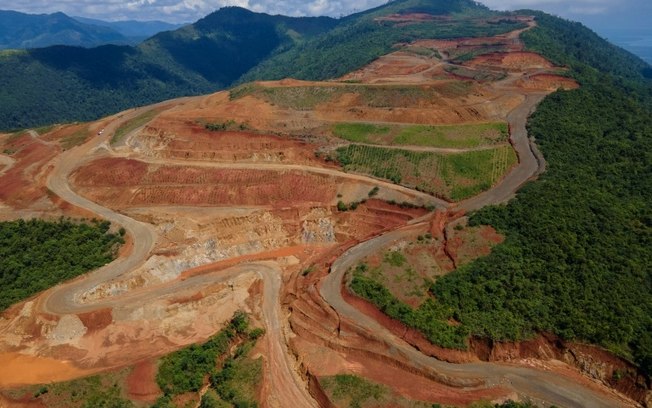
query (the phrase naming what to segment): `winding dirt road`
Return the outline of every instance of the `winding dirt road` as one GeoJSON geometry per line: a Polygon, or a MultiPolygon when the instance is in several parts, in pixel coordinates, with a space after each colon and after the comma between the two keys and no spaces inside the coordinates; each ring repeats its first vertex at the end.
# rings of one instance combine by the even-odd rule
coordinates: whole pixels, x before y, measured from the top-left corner
{"type": "Polygon", "coordinates": [[[341,294],[342,283],[348,270],[366,257],[391,244],[401,240],[417,231],[426,232],[428,223],[421,223],[399,229],[362,243],[350,249],[334,262],[329,275],[323,280],[320,293],[324,300],[330,304],[340,316],[356,324],[383,341],[393,346],[391,358],[396,358],[397,353],[402,361],[408,361],[415,367],[423,371],[432,373],[435,378],[439,378],[449,385],[474,387],[482,384],[487,387],[499,385],[512,389],[520,395],[528,397],[534,402],[556,405],[562,407],[586,407],[605,408],[621,406],[621,401],[608,394],[598,393],[584,386],[570,382],[562,377],[550,372],[520,367],[514,367],[491,363],[455,364],[443,362],[423,354],[390,332],[383,326],[345,301],[341,294]]]}
{"type": "MultiPolygon", "coordinates": [[[[93,137],[90,141],[61,155],[47,182],[48,188],[68,202],[97,214],[107,220],[124,227],[135,242],[131,254],[72,282],[55,287],[47,293],[44,303],[45,312],[62,315],[85,312],[130,301],[145,302],[149,299],[179,290],[221,281],[245,273],[257,273],[264,283],[262,307],[263,320],[267,331],[266,339],[269,352],[268,362],[274,375],[269,377],[271,394],[266,403],[273,407],[282,407],[292,400],[292,407],[317,407],[316,403],[297,373],[296,362],[287,349],[285,318],[281,317],[280,295],[282,283],[279,266],[269,262],[248,263],[224,270],[219,273],[170,282],[153,289],[139,290],[93,303],[81,303],[79,297],[94,287],[134,269],[143,264],[156,244],[158,236],[152,225],[140,222],[97,204],[76,194],[67,182],[71,174],[77,167],[94,158],[94,151],[106,143],[106,137],[93,137]]],[[[425,231],[428,223],[418,220],[410,225],[387,233],[362,243],[348,250],[332,264],[330,275],[324,279],[320,288],[320,294],[341,316],[367,330],[394,347],[392,351],[421,370],[429,371],[447,383],[462,387],[497,386],[507,387],[535,402],[568,407],[612,407],[622,405],[621,401],[609,394],[598,392],[545,371],[490,363],[456,364],[446,363],[424,355],[391,333],[378,323],[343,300],[341,293],[342,284],[348,270],[367,256],[415,231],[425,231]]],[[[246,163],[213,163],[198,161],[138,158],[146,163],[238,169],[297,170],[344,178],[355,181],[379,185],[443,207],[473,211],[488,205],[507,202],[522,185],[545,169],[545,161],[526,133],[526,123],[528,116],[546,95],[532,94],[507,116],[512,131],[511,141],[519,157],[519,164],[497,186],[486,192],[453,206],[426,194],[367,176],[352,174],[332,169],[297,165],[246,163]]],[[[111,134],[120,125],[151,107],[136,109],[115,117],[106,127],[106,135],[111,134]]],[[[131,156],[112,153],[120,158],[131,156]]]]}

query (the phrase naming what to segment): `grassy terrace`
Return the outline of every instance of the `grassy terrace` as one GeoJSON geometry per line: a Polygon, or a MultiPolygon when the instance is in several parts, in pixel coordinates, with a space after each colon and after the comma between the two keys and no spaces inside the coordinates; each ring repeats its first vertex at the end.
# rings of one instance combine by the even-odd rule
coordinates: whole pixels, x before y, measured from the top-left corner
{"type": "Polygon", "coordinates": [[[335,100],[345,94],[356,94],[360,99],[360,105],[382,108],[419,106],[442,97],[457,97],[466,95],[473,85],[460,81],[439,84],[426,87],[415,85],[376,85],[354,84],[328,84],[309,86],[270,87],[253,84],[248,84],[232,89],[229,96],[233,100],[250,95],[264,100],[271,104],[284,108],[299,110],[313,110],[317,105],[335,100]]]}
{"type": "Polygon", "coordinates": [[[488,189],[502,178],[507,171],[518,161],[516,155],[510,145],[500,146],[492,149],[450,154],[444,153],[421,152],[353,144],[336,150],[336,159],[347,171],[370,175],[423,191],[448,200],[457,201],[473,196],[488,189]]]}
{"type": "Polygon", "coordinates": [[[352,142],[383,145],[405,145],[448,148],[471,148],[489,146],[507,142],[509,135],[507,123],[500,122],[454,125],[413,125],[409,126],[393,125],[377,125],[369,123],[341,123],[334,125],[332,131],[335,136],[352,142]]]}
{"type": "Polygon", "coordinates": [[[111,144],[114,145],[122,142],[122,140],[126,135],[151,121],[159,112],[158,110],[154,109],[143,113],[130,120],[127,121],[118,128],[115,132],[111,139],[111,144]]]}

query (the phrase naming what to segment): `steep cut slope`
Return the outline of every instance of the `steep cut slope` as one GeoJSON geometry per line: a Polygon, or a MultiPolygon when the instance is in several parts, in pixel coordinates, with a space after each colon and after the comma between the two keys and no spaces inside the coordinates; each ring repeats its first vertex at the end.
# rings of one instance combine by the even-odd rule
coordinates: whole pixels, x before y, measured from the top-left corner
{"type": "Polygon", "coordinates": [[[19,49],[43,47],[54,45],[87,46],[86,47],[109,43],[121,43],[126,41],[125,37],[113,29],[80,22],[62,13],[34,15],[11,11],[0,10],[0,49],[19,49]]]}

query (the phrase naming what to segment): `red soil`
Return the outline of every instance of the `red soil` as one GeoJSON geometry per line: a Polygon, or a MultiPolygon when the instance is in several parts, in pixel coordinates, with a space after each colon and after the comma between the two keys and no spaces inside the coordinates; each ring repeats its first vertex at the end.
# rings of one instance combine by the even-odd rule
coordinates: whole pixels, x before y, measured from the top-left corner
{"type": "Polygon", "coordinates": [[[493,400],[505,397],[509,394],[508,390],[498,387],[486,389],[466,390],[451,387],[434,382],[417,374],[374,360],[367,359],[354,353],[344,352],[335,353],[330,350],[321,348],[319,355],[313,355],[307,362],[311,368],[310,373],[315,376],[330,376],[346,373],[360,375],[374,382],[385,385],[400,395],[408,399],[436,403],[448,404],[457,406],[470,404],[479,400],[493,400]]]}
{"type": "Polygon", "coordinates": [[[330,203],[336,195],[338,179],[329,176],[292,171],[241,170],[172,166],[149,166],[142,162],[124,159],[101,159],[79,169],[73,176],[74,184],[83,188],[83,192],[97,201],[119,206],[130,205],[134,206],[157,205],[228,205],[251,206],[271,205],[277,207],[294,206],[297,202],[330,203]]]}
{"type": "Polygon", "coordinates": [[[101,330],[109,326],[113,322],[112,311],[109,307],[108,309],[101,309],[94,311],[86,313],[79,314],[78,316],[84,325],[88,330],[88,332],[92,332],[101,330]]]}
{"type": "Polygon", "coordinates": [[[17,353],[0,353],[0,382],[0,387],[9,387],[14,385],[35,384],[64,381],[84,376],[90,374],[91,372],[76,367],[71,364],[50,358],[29,356],[17,353]]]}
{"type": "Polygon", "coordinates": [[[549,69],[555,66],[546,59],[538,54],[530,52],[511,52],[509,53],[494,53],[481,55],[466,63],[464,65],[475,66],[483,66],[496,67],[510,70],[521,71],[536,69],[549,69]]]}
{"type": "Polygon", "coordinates": [[[151,360],[146,360],[136,364],[126,380],[126,390],[130,399],[143,402],[154,402],[161,393],[161,391],[156,382],[156,375],[158,371],[158,368],[155,362],[151,360]]]}
{"type": "Polygon", "coordinates": [[[46,406],[41,400],[35,399],[30,395],[26,395],[22,398],[16,399],[11,399],[4,396],[0,394],[0,408],[46,408],[46,406]]]}
{"type": "Polygon", "coordinates": [[[17,151],[12,156],[16,161],[13,167],[0,177],[0,200],[17,209],[28,208],[38,200],[46,197],[46,189],[44,183],[44,172],[47,162],[56,156],[59,149],[53,145],[49,145],[38,139],[32,138],[28,133],[5,145],[2,149],[17,151]]]}
{"type": "Polygon", "coordinates": [[[159,156],[180,159],[186,159],[220,161],[267,161],[301,163],[319,163],[314,154],[314,146],[305,142],[271,135],[265,135],[248,132],[222,131],[209,131],[196,122],[176,121],[164,117],[157,119],[141,132],[140,138],[164,146],[156,151],[159,156]]]}
{"type": "Polygon", "coordinates": [[[579,88],[579,84],[573,79],[551,74],[540,74],[526,77],[518,81],[517,85],[524,89],[532,90],[555,91],[559,89],[570,90],[579,88]]]}

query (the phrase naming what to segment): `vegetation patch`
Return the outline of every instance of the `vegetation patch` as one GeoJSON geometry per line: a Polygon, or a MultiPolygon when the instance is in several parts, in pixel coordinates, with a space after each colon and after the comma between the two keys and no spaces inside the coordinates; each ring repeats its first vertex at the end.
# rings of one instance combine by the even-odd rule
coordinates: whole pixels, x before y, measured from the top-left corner
{"type": "Polygon", "coordinates": [[[369,276],[367,272],[369,268],[368,264],[362,263],[352,270],[353,278],[350,288],[359,296],[371,302],[384,313],[391,317],[400,321],[409,326],[421,331],[432,343],[443,347],[459,349],[466,349],[468,332],[465,327],[451,324],[455,317],[453,309],[445,306],[430,297],[423,302],[419,307],[414,308],[396,298],[385,286],[369,276]]]}
{"type": "Polygon", "coordinates": [[[73,147],[83,144],[89,135],[89,131],[88,127],[83,127],[72,134],[62,139],[60,143],[63,149],[66,150],[70,149],[73,147]]]}
{"type": "Polygon", "coordinates": [[[113,145],[121,143],[123,138],[128,134],[133,131],[143,126],[152,120],[159,112],[159,110],[153,109],[141,114],[132,119],[128,120],[117,129],[111,139],[111,144],[113,145]]]}
{"type": "Polygon", "coordinates": [[[504,122],[497,122],[493,123],[454,125],[413,125],[409,126],[395,125],[376,125],[368,123],[341,123],[333,126],[333,134],[338,137],[356,143],[387,145],[405,145],[448,148],[474,148],[484,146],[489,146],[507,143],[509,136],[508,125],[504,122]]]}
{"type": "Polygon", "coordinates": [[[131,369],[127,368],[122,370],[65,382],[23,387],[6,393],[11,398],[22,399],[28,394],[48,408],[136,408],[132,402],[123,397],[126,379],[131,369]]]}
{"type": "Polygon", "coordinates": [[[0,223],[0,286],[2,293],[0,300],[0,311],[15,303],[66,280],[71,279],[84,273],[102,266],[113,260],[119,247],[124,241],[121,234],[109,233],[110,225],[108,221],[77,222],[67,219],[51,222],[33,219],[28,221],[21,220],[0,223]]]}
{"type": "Polygon", "coordinates": [[[549,165],[538,181],[525,186],[508,205],[483,209],[471,218],[471,225],[490,224],[507,238],[488,255],[437,280],[431,289],[434,298],[415,311],[397,301],[387,290],[360,274],[356,274],[352,286],[356,293],[372,301],[389,314],[420,330],[437,345],[462,346],[465,333],[500,341],[517,341],[530,338],[540,331],[553,332],[567,340],[586,341],[603,346],[616,354],[635,361],[645,373],[652,374],[652,255],[652,208],[649,202],[652,192],[652,85],[639,70],[643,63],[618,50],[580,25],[538,13],[538,27],[523,34],[528,46],[558,64],[573,67],[572,73],[582,86],[579,90],[557,92],[546,98],[529,121],[529,132],[538,142],[549,165]],[[448,338],[440,339],[437,335],[452,315],[460,324],[448,338]]]}
{"type": "Polygon", "coordinates": [[[387,126],[382,126],[366,123],[340,123],[333,126],[333,134],[340,138],[354,142],[361,143],[374,143],[371,141],[373,136],[382,136],[386,135],[390,132],[390,128],[387,126]]]}
{"type": "Polygon", "coordinates": [[[191,346],[162,358],[156,381],[164,394],[157,401],[153,408],[166,408],[175,406],[173,402],[178,396],[190,393],[198,393],[207,385],[209,391],[202,396],[200,406],[208,408],[217,407],[257,407],[257,389],[262,377],[262,359],[252,360],[249,355],[258,338],[265,333],[260,329],[250,329],[248,315],[237,311],[228,326],[203,344],[191,346]]]}
{"type": "Polygon", "coordinates": [[[500,146],[492,149],[450,154],[444,153],[423,152],[353,144],[336,150],[336,159],[345,170],[370,175],[423,191],[445,199],[456,201],[470,197],[488,189],[502,178],[507,171],[516,163],[517,157],[510,145],[500,146]]]}
{"type": "Polygon", "coordinates": [[[318,80],[337,78],[362,67],[393,50],[393,46],[398,43],[409,43],[418,39],[436,39],[470,37],[487,37],[512,31],[524,27],[523,23],[504,19],[492,25],[488,20],[496,14],[475,2],[464,0],[456,0],[433,6],[431,2],[421,2],[417,5],[410,5],[406,2],[391,2],[379,8],[345,18],[338,26],[324,35],[317,37],[288,50],[277,54],[266,60],[246,74],[241,80],[295,78],[299,79],[318,80]],[[437,15],[448,14],[451,19],[409,24],[397,24],[387,21],[375,21],[376,17],[397,13],[406,13],[433,9],[438,9],[437,15]]]}
{"type": "Polygon", "coordinates": [[[325,390],[330,394],[332,400],[336,402],[338,406],[347,406],[353,408],[359,408],[371,406],[378,406],[387,400],[388,395],[391,393],[387,387],[376,384],[354,375],[335,375],[337,376],[321,378],[320,382],[325,390]]]}
{"type": "MultiPolygon", "coordinates": [[[[408,85],[377,85],[355,84],[303,86],[249,86],[245,85],[232,90],[231,99],[235,99],[250,95],[257,97],[279,107],[301,111],[314,110],[318,105],[332,101],[346,94],[353,94],[359,96],[361,105],[378,108],[393,108],[417,106],[422,106],[440,97],[459,97],[468,94],[473,84],[461,81],[428,86],[408,85]]],[[[353,129],[354,135],[357,130],[353,129]]]]}

